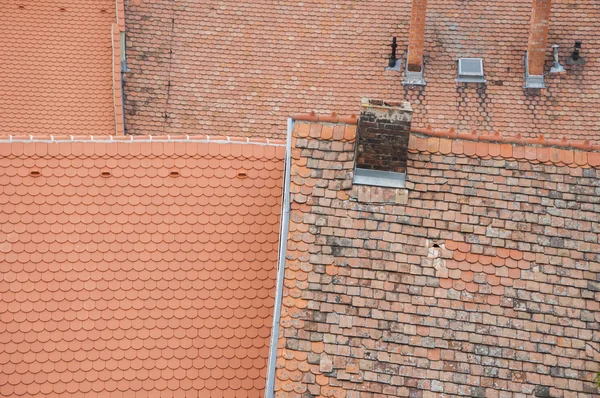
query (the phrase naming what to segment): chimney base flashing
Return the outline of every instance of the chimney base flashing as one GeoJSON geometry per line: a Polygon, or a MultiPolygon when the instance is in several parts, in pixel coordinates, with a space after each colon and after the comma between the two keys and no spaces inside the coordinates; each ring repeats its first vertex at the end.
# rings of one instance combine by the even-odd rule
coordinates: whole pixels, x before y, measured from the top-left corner
{"type": "Polygon", "coordinates": [[[395,63],[394,67],[385,67],[385,70],[388,71],[395,71],[400,72],[401,70],[401,64],[400,60],[397,60],[395,63]]]}
{"type": "Polygon", "coordinates": [[[354,179],[353,183],[357,185],[363,185],[394,188],[406,188],[406,174],[404,173],[375,170],[356,168],[354,175],[354,179]]]}
{"type": "Polygon", "coordinates": [[[402,83],[405,86],[426,86],[426,83],[424,79],[424,64],[425,63],[421,62],[421,71],[409,71],[408,53],[407,52],[406,59],[405,74],[405,78],[402,83]]]}
{"type": "Polygon", "coordinates": [[[426,81],[425,83],[423,72],[412,72],[406,71],[405,79],[402,81],[403,86],[426,86],[426,81]]]}
{"type": "Polygon", "coordinates": [[[529,73],[528,60],[528,56],[526,55],[524,60],[525,62],[525,82],[524,89],[545,89],[546,87],[544,75],[530,75],[529,73]]]}

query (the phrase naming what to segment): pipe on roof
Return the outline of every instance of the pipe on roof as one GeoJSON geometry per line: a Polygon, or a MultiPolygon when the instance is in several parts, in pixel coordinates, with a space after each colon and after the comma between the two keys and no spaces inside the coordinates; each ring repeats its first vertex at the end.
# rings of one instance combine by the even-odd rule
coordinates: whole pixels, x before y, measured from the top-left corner
{"type": "Polygon", "coordinates": [[[280,230],[279,252],[277,276],[273,319],[266,382],[264,398],[274,398],[274,388],[280,323],[284,278],[288,232],[290,213],[290,189],[291,167],[291,149],[292,133],[294,126],[294,119],[288,117],[284,183],[282,202],[282,212],[280,230]]]}

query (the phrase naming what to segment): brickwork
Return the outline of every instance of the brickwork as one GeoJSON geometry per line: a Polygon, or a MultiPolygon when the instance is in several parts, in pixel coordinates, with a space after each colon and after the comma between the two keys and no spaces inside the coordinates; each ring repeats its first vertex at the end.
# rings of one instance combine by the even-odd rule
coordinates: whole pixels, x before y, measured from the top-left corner
{"type": "Polygon", "coordinates": [[[406,168],[408,144],[412,114],[409,104],[389,104],[382,101],[371,101],[365,103],[359,119],[358,132],[357,167],[367,169],[398,172],[404,172],[406,168]]]}
{"type": "Polygon", "coordinates": [[[417,72],[421,71],[422,67],[423,54],[425,41],[425,30],[426,16],[427,0],[413,0],[412,4],[410,25],[409,38],[409,45],[408,49],[409,53],[408,58],[408,70],[411,71],[417,72]]]}
{"type": "Polygon", "coordinates": [[[551,0],[533,0],[532,12],[528,46],[528,67],[530,75],[543,75],[547,51],[547,44],[551,5],[551,0]]]}
{"type": "MultiPolygon", "coordinates": [[[[597,239],[600,231],[599,169],[583,162],[566,166],[559,161],[516,160],[524,147],[505,143],[501,150],[478,155],[465,140],[452,139],[451,151],[434,139],[410,140],[406,191],[353,185],[354,126],[296,123],[292,145],[291,209],[277,369],[276,392],[278,397],[342,397],[346,398],[467,396],[472,397],[591,397],[599,393],[592,381],[600,367],[600,245],[597,239]]],[[[596,158],[576,150],[575,158],[596,158]]]]}

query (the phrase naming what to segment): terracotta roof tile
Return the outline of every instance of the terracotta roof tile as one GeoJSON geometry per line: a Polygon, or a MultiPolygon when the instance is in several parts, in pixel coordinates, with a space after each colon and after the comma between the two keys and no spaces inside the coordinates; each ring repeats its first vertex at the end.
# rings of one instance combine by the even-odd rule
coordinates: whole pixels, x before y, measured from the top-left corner
{"type": "Polygon", "coordinates": [[[572,167],[600,167],[600,145],[593,145],[588,141],[564,140],[548,141],[544,139],[526,140],[520,137],[505,137],[500,134],[487,137],[483,142],[477,134],[458,134],[459,139],[442,137],[453,137],[456,133],[452,130],[439,130],[414,128],[411,133],[408,148],[410,152],[450,154],[460,156],[486,158],[525,160],[534,163],[554,164],[560,166],[565,165],[572,167]],[[438,144],[441,139],[447,141],[444,148],[438,144]]]}
{"type": "MultiPolygon", "coordinates": [[[[3,61],[0,65],[0,108],[3,114],[0,120],[0,130],[5,134],[112,134],[115,130],[115,111],[121,112],[120,86],[117,92],[118,98],[113,93],[113,60],[119,60],[118,54],[113,59],[111,46],[114,38],[111,34],[112,25],[116,20],[116,9],[125,7],[116,7],[115,0],[75,0],[67,3],[55,0],[40,2],[24,2],[9,0],[3,3],[0,19],[0,51],[3,55],[3,61]]],[[[120,85],[120,63],[115,74],[120,85]]],[[[115,38],[118,39],[118,27],[115,38]]]]}
{"type": "Polygon", "coordinates": [[[259,144],[162,138],[160,147],[153,140],[115,140],[111,137],[88,137],[84,140],[59,137],[59,141],[12,141],[0,139],[0,209],[0,262],[3,266],[0,294],[0,390],[3,397],[43,395],[48,396],[140,394],[146,396],[263,396],[275,286],[284,147],[259,144]],[[184,144],[180,156],[159,151],[180,142],[184,144]],[[247,175],[227,174],[233,165],[243,169],[247,175]],[[216,145],[216,155],[203,154],[210,145],[216,145]],[[239,147],[252,148],[250,157],[243,156],[239,147]]]}
{"type": "MultiPolygon", "coordinates": [[[[392,36],[398,38],[398,54],[402,59],[408,45],[412,1],[383,1],[346,4],[264,0],[256,1],[225,1],[218,6],[186,0],[171,4],[156,0],[146,0],[137,5],[135,0],[127,3],[127,19],[130,74],[125,88],[128,131],[137,134],[202,133],[213,132],[251,136],[283,137],[286,129],[285,118],[292,114],[317,110],[322,113],[337,111],[350,114],[357,112],[363,97],[409,101],[414,109],[413,125],[417,127],[454,128],[461,130],[501,131],[507,136],[522,135],[530,138],[542,133],[549,139],[559,138],[564,134],[576,139],[598,136],[600,120],[596,95],[600,85],[600,62],[594,52],[600,42],[595,23],[600,17],[600,11],[594,2],[554,1],[550,15],[548,44],[560,44],[560,61],[568,71],[564,74],[546,74],[547,91],[524,91],[524,57],[528,44],[531,2],[513,0],[498,2],[492,7],[485,1],[436,0],[427,2],[425,34],[425,89],[403,87],[404,59],[400,71],[386,71],[392,36]],[[457,85],[456,61],[462,57],[482,57],[487,85],[457,85]],[[565,61],[572,51],[574,41],[582,39],[582,55],[587,63],[583,66],[568,66],[565,61]]],[[[551,51],[548,47],[546,71],[550,68],[551,51]]]]}
{"type": "MultiPolygon", "coordinates": [[[[287,243],[283,303],[275,386],[276,396],[296,396],[292,391],[306,390],[314,396],[437,396],[441,394],[491,396],[502,390],[517,394],[523,391],[527,380],[540,376],[535,365],[547,359],[571,364],[569,353],[549,350],[538,342],[562,340],[561,347],[571,347],[572,338],[564,338],[566,330],[577,330],[586,342],[594,339],[587,331],[598,308],[593,292],[597,290],[597,232],[593,227],[599,218],[595,191],[598,169],[517,162],[511,159],[433,153],[414,151],[408,154],[407,189],[379,188],[356,184],[346,185],[353,171],[354,142],[332,143],[328,137],[298,137],[306,122],[296,121],[292,141],[290,237],[287,243]],[[504,389],[463,375],[479,375],[484,371],[479,364],[462,364],[465,355],[477,355],[491,363],[505,357],[524,367],[521,376],[504,389]],[[441,384],[436,365],[449,375],[441,384]],[[505,356],[500,348],[518,342],[505,356]],[[438,347],[441,363],[436,362],[438,347]]],[[[551,379],[546,384],[559,393],[593,394],[595,389],[551,379]]],[[[443,138],[457,142],[495,142],[469,133],[467,139],[443,138]]],[[[538,149],[542,144],[506,142],[512,148],[528,146],[538,149]]],[[[511,364],[499,361],[499,372],[510,372],[511,364]]],[[[424,134],[412,138],[411,147],[415,147],[424,134]]],[[[593,380],[595,371],[585,371],[587,380],[593,380]]],[[[579,356],[587,355],[582,344],[577,350],[579,356]]],[[[308,131],[320,131],[310,125],[308,131]]]]}
{"type": "MultiPolygon", "coordinates": [[[[502,286],[512,286],[514,281],[522,278],[522,270],[530,269],[530,262],[522,260],[527,253],[514,249],[496,248],[496,256],[491,257],[477,254],[471,252],[471,245],[463,242],[458,242],[451,240],[446,240],[444,248],[451,251],[452,260],[446,260],[446,268],[450,271],[445,275],[439,271],[435,274],[440,278],[440,286],[444,288],[452,287],[456,290],[465,290],[473,294],[479,291],[484,282],[493,287],[502,286]]],[[[497,289],[495,294],[504,294],[497,289]]]]}

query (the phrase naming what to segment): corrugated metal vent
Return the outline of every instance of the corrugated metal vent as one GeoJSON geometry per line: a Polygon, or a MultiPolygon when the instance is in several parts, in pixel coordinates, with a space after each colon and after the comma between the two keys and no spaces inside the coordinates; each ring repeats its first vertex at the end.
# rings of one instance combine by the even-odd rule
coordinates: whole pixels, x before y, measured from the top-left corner
{"type": "Polygon", "coordinates": [[[483,64],[483,60],[480,58],[462,58],[458,60],[458,77],[456,81],[464,83],[486,83],[484,76],[483,64]]]}

